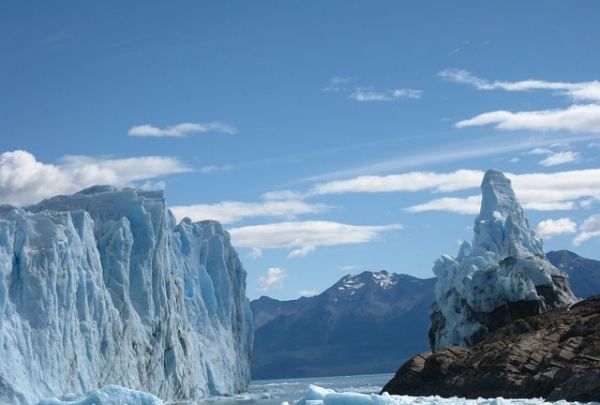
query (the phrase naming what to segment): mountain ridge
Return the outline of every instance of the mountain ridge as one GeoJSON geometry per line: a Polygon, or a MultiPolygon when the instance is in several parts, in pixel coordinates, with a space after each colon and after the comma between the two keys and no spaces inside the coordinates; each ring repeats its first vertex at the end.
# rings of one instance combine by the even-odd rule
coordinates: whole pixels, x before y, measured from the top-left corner
{"type": "MultiPolygon", "coordinates": [[[[273,375],[265,361],[261,357],[273,355],[272,350],[276,350],[281,362],[288,366],[287,376],[292,377],[307,376],[307,371],[296,365],[296,356],[285,356],[282,348],[264,348],[263,333],[259,330],[267,324],[271,323],[270,327],[273,331],[279,329],[281,334],[286,335],[290,319],[298,316],[296,312],[305,310],[309,306],[315,311],[320,302],[318,297],[326,293],[331,298],[335,298],[334,294],[338,289],[346,284],[349,279],[353,279],[350,285],[357,285],[366,275],[384,272],[388,275],[395,275],[404,280],[414,283],[418,286],[420,282],[426,282],[430,289],[432,300],[435,278],[420,278],[406,274],[383,271],[367,271],[353,275],[349,274],[345,275],[318,295],[310,297],[302,297],[291,300],[279,300],[265,295],[250,302],[254,313],[255,337],[255,348],[260,349],[255,353],[253,367],[253,378],[269,378],[273,375]],[[279,316],[283,316],[280,322],[275,319],[279,316]],[[293,368],[295,372],[288,372],[293,368]]],[[[560,251],[548,251],[547,256],[552,264],[567,272],[571,278],[573,274],[583,272],[576,264],[581,263],[587,264],[586,270],[589,274],[588,278],[573,277],[572,289],[577,297],[582,298],[595,294],[600,294],[600,260],[588,259],[582,257],[568,250],[568,255],[559,255],[560,251]],[[562,263],[558,259],[565,256],[572,261],[564,259],[562,263]]],[[[426,349],[427,330],[429,323],[429,306],[432,302],[424,303],[427,310],[419,313],[420,319],[412,325],[402,324],[409,329],[421,328],[420,333],[422,338],[421,351],[426,349]]],[[[328,371],[334,367],[326,367],[316,370],[318,375],[333,375],[364,374],[369,372],[369,367],[348,368],[342,367],[335,368],[337,372],[333,374],[328,371]]],[[[393,364],[387,369],[382,369],[383,372],[394,372],[397,368],[397,364],[393,364]]],[[[359,298],[356,294],[350,294],[349,287],[346,292],[348,297],[359,298]]],[[[380,356],[393,356],[393,354],[384,353],[380,356]]],[[[406,359],[419,350],[412,353],[407,354],[406,359]]],[[[397,344],[402,345],[401,339],[397,344]]],[[[306,345],[307,350],[311,349],[306,345]]]]}

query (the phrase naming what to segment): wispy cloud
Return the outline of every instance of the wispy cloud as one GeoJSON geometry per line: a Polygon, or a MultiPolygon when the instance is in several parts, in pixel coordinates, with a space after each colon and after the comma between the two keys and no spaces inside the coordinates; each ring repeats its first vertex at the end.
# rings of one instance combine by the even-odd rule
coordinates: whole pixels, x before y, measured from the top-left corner
{"type": "Polygon", "coordinates": [[[490,81],[476,76],[467,70],[457,69],[446,69],[439,72],[438,76],[453,82],[470,85],[480,90],[503,90],[513,92],[521,92],[537,90],[546,90],[557,91],[559,94],[567,96],[575,100],[600,101],[600,81],[578,82],[557,82],[540,80],[504,81],[490,81]]]}
{"type": "Polygon", "coordinates": [[[329,246],[366,243],[375,240],[384,232],[401,229],[401,225],[367,226],[363,226],[324,221],[306,221],[302,222],[286,222],[242,227],[230,229],[233,246],[266,249],[290,249],[289,257],[299,256],[308,253],[321,246],[329,246]]]}
{"type": "Polygon", "coordinates": [[[300,296],[305,297],[312,297],[318,295],[318,292],[317,292],[313,290],[300,290],[299,293],[300,296]]]}
{"type": "Polygon", "coordinates": [[[108,184],[118,186],[122,186],[138,181],[153,179],[167,175],[192,171],[184,163],[174,157],[154,156],[147,156],[118,159],[110,158],[99,158],[88,156],[66,156],[57,164],[51,164],[38,161],[34,155],[26,151],[18,150],[0,154],[0,203],[22,205],[33,203],[45,198],[51,197],[59,194],[69,194],[97,184],[108,184]]]}
{"type": "Polygon", "coordinates": [[[580,157],[579,153],[571,151],[564,151],[560,152],[552,153],[540,162],[541,165],[547,167],[555,166],[563,164],[577,161],[580,157]]]}
{"type": "Polygon", "coordinates": [[[552,219],[542,220],[537,226],[536,231],[537,236],[543,239],[548,239],[562,234],[575,233],[577,229],[577,224],[569,218],[552,219]]]}
{"type": "Polygon", "coordinates": [[[231,125],[220,122],[196,123],[186,122],[163,128],[161,128],[148,124],[146,124],[135,126],[129,129],[128,134],[129,136],[140,137],[174,137],[179,138],[194,134],[211,133],[218,133],[233,134],[237,132],[237,129],[231,125]]]}
{"type": "Polygon", "coordinates": [[[507,111],[496,111],[483,113],[472,118],[460,121],[455,124],[456,127],[461,128],[477,126],[492,125],[497,129],[508,130],[558,131],[600,133],[600,104],[588,104],[586,105],[574,105],[564,109],[554,109],[534,111],[513,112],[507,111]]]}
{"type": "Polygon", "coordinates": [[[268,269],[266,274],[258,279],[258,285],[257,290],[261,292],[266,292],[272,288],[282,286],[284,280],[287,275],[285,270],[281,268],[276,267],[272,267],[268,269]]]}
{"type": "MultiPolygon", "coordinates": [[[[478,214],[481,206],[481,196],[477,195],[473,195],[465,198],[445,197],[432,200],[425,203],[415,205],[405,209],[409,212],[415,213],[433,211],[447,212],[459,214],[471,215],[478,214]]],[[[528,210],[543,211],[550,211],[573,210],[576,206],[574,201],[533,201],[531,202],[523,202],[523,207],[528,210]]]]}
{"type": "Polygon", "coordinates": [[[297,200],[305,198],[304,194],[296,191],[288,190],[277,190],[275,191],[266,192],[260,196],[265,200],[297,200]]]}
{"type": "Polygon", "coordinates": [[[311,245],[307,245],[300,248],[294,249],[289,252],[288,256],[289,258],[296,257],[300,257],[308,255],[316,249],[316,247],[311,245]]]}
{"type": "Polygon", "coordinates": [[[435,163],[435,164],[460,161],[477,158],[546,147],[562,142],[569,142],[573,143],[594,141],[600,139],[600,134],[587,134],[557,135],[547,134],[543,137],[535,136],[514,138],[508,139],[502,135],[484,137],[446,144],[442,147],[433,146],[424,152],[416,152],[404,154],[395,158],[371,164],[358,165],[354,167],[325,173],[301,179],[295,183],[317,182],[349,177],[397,171],[415,167],[420,167],[435,163]]]}
{"type": "Polygon", "coordinates": [[[535,155],[548,155],[554,153],[554,151],[550,149],[544,148],[535,148],[527,152],[526,153],[526,154],[535,155]]]}
{"type": "Polygon", "coordinates": [[[478,213],[481,205],[481,196],[471,196],[466,198],[461,198],[447,197],[435,199],[425,203],[412,206],[405,209],[409,212],[416,213],[431,211],[441,211],[462,214],[467,214],[469,215],[478,213]]]}
{"type": "Polygon", "coordinates": [[[234,166],[230,165],[224,165],[220,166],[214,165],[210,165],[200,168],[200,173],[205,174],[211,174],[219,172],[223,172],[230,171],[234,169],[234,166]]]}
{"type": "Polygon", "coordinates": [[[261,257],[262,257],[263,253],[262,249],[258,248],[252,248],[248,256],[253,259],[257,259],[261,257]]]}
{"type": "Polygon", "coordinates": [[[183,206],[175,206],[170,208],[178,220],[188,217],[195,221],[210,219],[226,224],[234,223],[246,218],[261,217],[282,218],[290,220],[295,218],[299,215],[321,213],[331,208],[323,204],[313,204],[300,200],[277,200],[275,201],[253,202],[225,201],[213,204],[198,204],[183,206]]]}
{"type": "Polygon", "coordinates": [[[558,82],[539,80],[505,81],[490,81],[476,76],[469,71],[458,69],[447,69],[440,71],[437,75],[452,82],[470,85],[479,90],[502,90],[512,92],[524,92],[538,90],[553,91],[558,94],[579,102],[593,102],[589,104],[577,104],[564,108],[516,112],[500,110],[483,113],[469,119],[459,121],[454,126],[461,128],[476,126],[491,125],[498,129],[507,130],[562,131],[596,133],[600,133],[600,81],[576,82],[558,82]]]}
{"type": "Polygon", "coordinates": [[[345,89],[346,85],[351,82],[352,79],[348,77],[344,77],[336,76],[332,78],[331,78],[329,82],[322,90],[322,91],[327,92],[338,92],[345,89]]]}
{"type": "MultiPolygon", "coordinates": [[[[540,211],[571,210],[590,200],[600,200],[600,169],[586,169],[549,173],[506,174],[512,181],[516,194],[527,209],[540,211]]],[[[444,193],[478,188],[484,175],[483,171],[462,169],[452,172],[410,172],[399,174],[376,176],[360,176],[351,179],[334,181],[318,184],[308,191],[304,196],[351,193],[423,192],[444,193]]],[[[467,197],[442,197],[406,208],[410,212],[443,211],[465,214],[473,214],[478,212],[481,198],[478,194],[467,197]]]]}
{"type": "Polygon", "coordinates": [[[458,170],[458,171],[447,173],[425,172],[412,172],[379,176],[372,175],[368,176],[360,176],[355,178],[344,180],[339,180],[317,184],[309,191],[308,195],[317,195],[351,193],[368,193],[414,191],[418,191],[429,190],[439,192],[444,192],[453,191],[476,187],[480,185],[482,178],[482,171],[476,170],[458,170]]]}
{"type": "Polygon", "coordinates": [[[593,238],[600,237],[600,214],[596,214],[589,217],[580,225],[579,229],[579,233],[573,241],[573,245],[577,246],[588,240],[593,238]]]}
{"type": "Polygon", "coordinates": [[[362,102],[386,102],[404,99],[420,99],[424,91],[420,90],[407,88],[393,89],[378,91],[370,87],[358,87],[347,97],[350,99],[362,102]]]}

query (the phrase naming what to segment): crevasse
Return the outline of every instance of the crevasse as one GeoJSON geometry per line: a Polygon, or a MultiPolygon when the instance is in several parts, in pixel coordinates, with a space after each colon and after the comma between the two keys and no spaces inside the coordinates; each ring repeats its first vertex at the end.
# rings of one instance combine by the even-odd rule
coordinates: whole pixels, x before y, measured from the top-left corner
{"type": "Polygon", "coordinates": [[[251,312],[245,294],[246,274],[227,234],[217,222],[207,221],[192,223],[188,218],[178,224],[166,206],[163,192],[96,186],[70,196],[59,196],[26,208],[0,206],[0,403],[30,404],[46,397],[70,393],[83,393],[110,384],[146,391],[168,400],[204,397],[208,395],[231,394],[245,390],[250,379],[249,364],[253,333],[251,312]]]}

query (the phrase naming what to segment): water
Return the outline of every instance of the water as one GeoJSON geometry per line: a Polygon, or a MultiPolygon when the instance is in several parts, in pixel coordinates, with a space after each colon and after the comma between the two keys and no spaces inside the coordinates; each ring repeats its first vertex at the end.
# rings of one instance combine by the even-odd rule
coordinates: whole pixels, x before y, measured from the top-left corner
{"type": "Polygon", "coordinates": [[[325,388],[329,388],[338,391],[349,391],[363,393],[378,393],[381,389],[393,376],[393,374],[377,374],[373,375],[360,375],[348,376],[301,378],[297,379],[263,380],[253,381],[250,385],[248,393],[238,395],[231,397],[219,397],[204,401],[189,403],[180,403],[182,405],[279,405],[284,401],[292,401],[300,399],[308,390],[309,384],[315,384],[325,388]]]}

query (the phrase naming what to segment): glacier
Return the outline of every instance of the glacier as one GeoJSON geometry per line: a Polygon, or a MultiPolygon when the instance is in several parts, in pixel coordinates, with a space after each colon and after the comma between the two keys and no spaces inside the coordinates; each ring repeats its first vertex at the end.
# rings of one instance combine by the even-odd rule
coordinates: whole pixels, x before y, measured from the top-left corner
{"type": "Polygon", "coordinates": [[[58,196],[28,207],[0,206],[0,404],[32,404],[42,399],[68,393],[82,394],[111,384],[149,392],[165,400],[200,398],[212,395],[228,395],[246,390],[250,380],[250,357],[253,335],[251,310],[245,294],[246,274],[226,232],[214,221],[191,222],[188,218],[178,223],[166,207],[164,192],[96,186],[68,196],[58,196]]]}
{"type": "Polygon", "coordinates": [[[567,306],[575,302],[575,297],[571,291],[567,275],[552,265],[544,254],[542,241],[537,239],[511,186],[510,180],[498,171],[489,169],[485,174],[481,185],[482,201],[480,212],[474,223],[474,237],[472,243],[466,241],[462,243],[457,257],[443,256],[435,262],[433,269],[437,279],[435,290],[435,301],[432,306],[429,336],[431,348],[435,351],[448,346],[470,346],[480,341],[490,332],[516,318],[541,313],[548,310],[567,306]]]}

